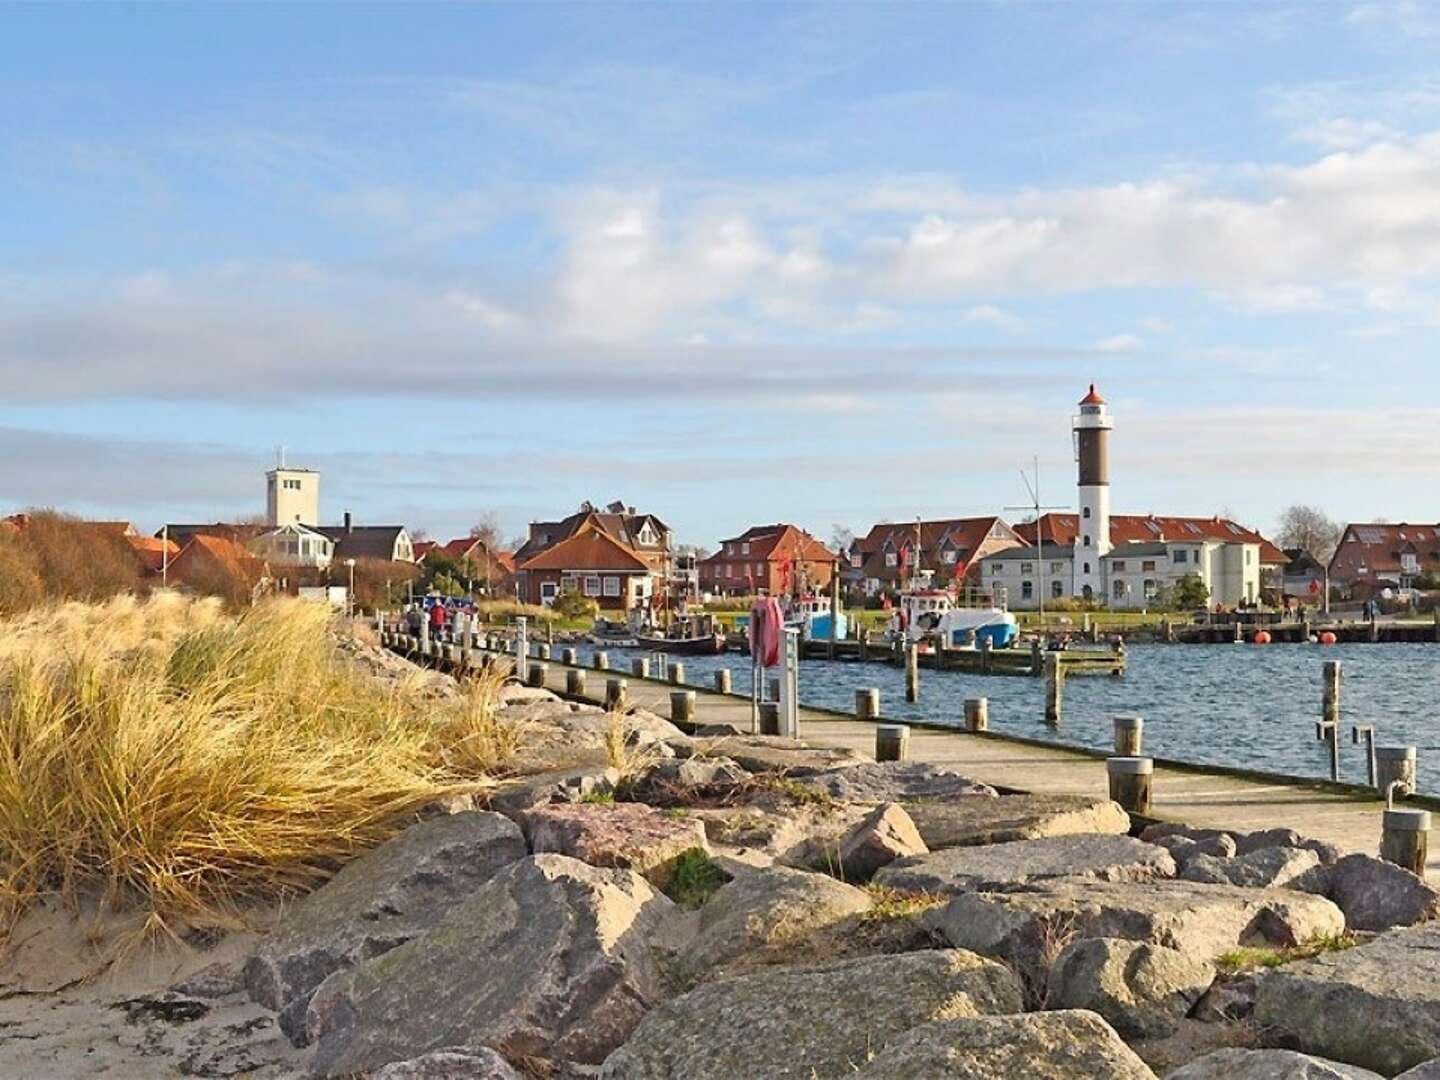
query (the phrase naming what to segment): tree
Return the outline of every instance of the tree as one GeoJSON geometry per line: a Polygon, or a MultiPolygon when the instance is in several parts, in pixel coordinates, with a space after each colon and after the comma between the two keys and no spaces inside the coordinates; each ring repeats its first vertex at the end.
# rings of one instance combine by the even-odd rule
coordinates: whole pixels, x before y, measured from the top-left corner
{"type": "Polygon", "coordinates": [[[501,549],[503,536],[498,516],[494,511],[486,511],[469,530],[469,536],[482,541],[491,552],[501,549]]]}
{"type": "Polygon", "coordinates": [[[1175,607],[1182,610],[1203,610],[1208,605],[1209,593],[1208,588],[1197,574],[1185,574],[1176,584],[1173,591],[1173,602],[1175,607]]]}
{"type": "Polygon", "coordinates": [[[574,619],[597,616],[599,609],[598,603],[594,599],[586,597],[575,591],[566,591],[557,596],[552,605],[552,610],[558,615],[567,619],[574,619]]]}
{"type": "Polygon", "coordinates": [[[831,545],[833,550],[842,555],[848,551],[855,539],[853,531],[847,527],[840,524],[834,524],[832,528],[831,545]]]}
{"type": "Polygon", "coordinates": [[[1323,565],[1328,564],[1342,536],[1343,528],[1314,506],[1297,504],[1284,509],[1279,520],[1278,540],[1284,549],[1302,548],[1323,565]]]}

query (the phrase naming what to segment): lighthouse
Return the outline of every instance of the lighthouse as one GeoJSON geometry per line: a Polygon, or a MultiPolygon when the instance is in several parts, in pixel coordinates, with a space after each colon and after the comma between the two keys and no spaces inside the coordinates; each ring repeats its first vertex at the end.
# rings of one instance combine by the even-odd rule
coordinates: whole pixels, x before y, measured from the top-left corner
{"type": "Polygon", "coordinates": [[[1104,597],[1104,586],[1101,559],[1111,549],[1110,536],[1109,438],[1113,423],[1105,401],[1091,383],[1088,394],[1079,402],[1079,412],[1072,424],[1078,468],[1078,495],[1079,517],[1074,549],[1073,578],[1075,596],[1104,597]]]}

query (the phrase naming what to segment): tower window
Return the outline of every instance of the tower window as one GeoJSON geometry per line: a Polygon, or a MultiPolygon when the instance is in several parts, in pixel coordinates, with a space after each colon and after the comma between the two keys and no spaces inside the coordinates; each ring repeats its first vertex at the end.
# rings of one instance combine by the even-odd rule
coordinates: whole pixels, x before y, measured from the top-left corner
{"type": "Polygon", "coordinates": [[[1083,537],[1083,547],[1091,547],[1091,539],[1088,534],[1083,537]]]}
{"type": "Polygon", "coordinates": [[[1091,565],[1088,561],[1083,564],[1083,573],[1087,575],[1091,573],[1091,565]]]}
{"type": "Polygon", "coordinates": [[[1091,517],[1091,509],[1087,506],[1082,509],[1083,518],[1088,519],[1091,517]]]}

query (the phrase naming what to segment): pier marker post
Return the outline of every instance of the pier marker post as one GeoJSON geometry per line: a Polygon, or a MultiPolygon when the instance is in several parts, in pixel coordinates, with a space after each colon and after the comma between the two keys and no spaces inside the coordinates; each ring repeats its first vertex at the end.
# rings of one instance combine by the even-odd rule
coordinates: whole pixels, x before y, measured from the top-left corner
{"type": "Polygon", "coordinates": [[[906,701],[910,703],[918,702],[919,692],[918,644],[912,643],[906,646],[905,657],[905,693],[906,701]]]}
{"type": "Polygon", "coordinates": [[[677,724],[688,724],[693,722],[696,698],[695,692],[690,690],[671,691],[670,698],[670,720],[677,724]]]}
{"type": "Polygon", "coordinates": [[[605,705],[608,710],[617,711],[622,711],[626,708],[627,690],[627,681],[622,678],[609,678],[606,685],[605,705]]]}
{"type": "Polygon", "coordinates": [[[631,669],[632,675],[638,678],[648,678],[650,674],[650,659],[647,657],[637,657],[632,660],[631,669]]]}
{"type": "Polygon", "coordinates": [[[1117,755],[1129,757],[1138,757],[1142,754],[1143,731],[1144,720],[1138,716],[1116,716],[1113,718],[1115,751],[1117,755]]]}
{"type": "Polygon", "coordinates": [[[881,724],[876,726],[875,760],[878,762],[903,761],[907,759],[910,733],[910,726],[901,724],[881,724]]]}
{"type": "Polygon", "coordinates": [[[543,661],[529,664],[527,682],[530,687],[543,688],[546,684],[546,680],[548,672],[548,664],[543,661]]]}
{"type": "Polygon", "coordinates": [[[982,673],[988,675],[992,673],[993,657],[993,641],[991,637],[987,635],[980,639],[981,665],[982,673]]]}
{"type": "Polygon", "coordinates": [[[1043,674],[1043,658],[1044,654],[1040,640],[1037,638],[1031,642],[1031,655],[1030,676],[1038,678],[1043,674]]]}
{"type": "Polygon", "coordinates": [[[798,717],[798,681],[800,650],[800,629],[788,628],[783,631],[781,694],[778,699],[781,711],[781,735],[797,740],[800,736],[798,717]]]}
{"type": "Polygon", "coordinates": [[[855,712],[858,719],[863,720],[877,720],[880,714],[880,693],[878,688],[858,688],[855,692],[855,712]]]}
{"type": "Polygon", "coordinates": [[[964,716],[966,729],[971,733],[988,731],[988,698],[982,697],[964,700],[964,716]]]}
{"type": "Polygon", "coordinates": [[[1044,659],[1045,677],[1045,722],[1053,726],[1060,724],[1062,712],[1064,676],[1060,664],[1060,654],[1056,652],[1047,652],[1044,659]]]}
{"type": "Polygon", "coordinates": [[[773,701],[764,701],[759,704],[758,715],[759,734],[777,736],[781,734],[780,727],[780,703],[773,701]]]}
{"type": "Polygon", "coordinates": [[[1382,835],[1379,854],[1381,859],[1403,867],[1423,878],[1428,855],[1428,835],[1431,824],[1431,815],[1428,811],[1413,809],[1386,809],[1382,816],[1382,835]]]}
{"type": "Polygon", "coordinates": [[[858,630],[858,658],[861,663],[868,661],[869,633],[868,627],[861,626],[858,630]]]}
{"type": "Polygon", "coordinates": [[[577,662],[577,650],[572,647],[568,647],[561,650],[561,662],[568,666],[574,666],[577,662]]]}
{"type": "Polygon", "coordinates": [[[536,656],[538,660],[547,661],[551,659],[551,645],[548,643],[539,643],[536,648],[536,656]]]}
{"type": "Polygon", "coordinates": [[[521,677],[525,670],[526,663],[528,659],[528,621],[526,617],[520,616],[516,618],[515,673],[517,677],[521,677]]]}
{"type": "Polygon", "coordinates": [[[715,691],[720,694],[730,694],[732,691],[732,674],[729,668],[717,670],[714,674],[714,681],[715,691]]]}
{"type": "Polygon", "coordinates": [[[1402,794],[1411,794],[1416,791],[1417,779],[1417,749],[1413,745],[1402,747],[1376,747],[1376,786],[1383,795],[1387,794],[1391,784],[1398,783],[1403,786],[1402,794]]]}
{"type": "Polygon", "coordinates": [[[1339,752],[1341,663],[1333,660],[1324,661],[1322,672],[1322,720],[1317,726],[1317,739],[1328,739],[1331,761],[1331,781],[1338,781],[1340,777],[1339,752]]]}
{"type": "Polygon", "coordinates": [[[679,685],[685,683],[685,671],[684,664],[679,662],[675,662],[668,665],[668,670],[669,682],[673,685],[679,685]]]}
{"type": "Polygon", "coordinates": [[[566,690],[569,695],[582,696],[586,695],[586,673],[584,669],[576,668],[569,668],[566,674],[566,690]]]}
{"type": "Polygon", "coordinates": [[[1152,791],[1153,769],[1153,759],[1142,757],[1124,756],[1108,758],[1106,763],[1110,798],[1128,812],[1141,815],[1148,815],[1150,811],[1152,791]]]}
{"type": "Polygon", "coordinates": [[[1363,737],[1366,745],[1367,784],[1373,787],[1377,786],[1377,774],[1375,732],[1375,725],[1352,725],[1352,744],[1358,745],[1363,737]]]}

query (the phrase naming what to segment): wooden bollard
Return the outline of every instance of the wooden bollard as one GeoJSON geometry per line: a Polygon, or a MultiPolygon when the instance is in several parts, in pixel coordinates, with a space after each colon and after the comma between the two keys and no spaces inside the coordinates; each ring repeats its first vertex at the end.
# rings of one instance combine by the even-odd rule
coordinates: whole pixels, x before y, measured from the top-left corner
{"type": "Polygon", "coordinates": [[[981,665],[982,673],[987,675],[992,673],[993,657],[993,641],[989,634],[980,638],[981,665]]]}
{"type": "Polygon", "coordinates": [[[1037,638],[1031,642],[1030,652],[1031,654],[1029,674],[1033,677],[1040,677],[1043,673],[1043,659],[1044,653],[1039,639],[1037,638]]]}
{"type": "Polygon", "coordinates": [[[609,678],[606,685],[605,707],[610,710],[622,710],[626,707],[627,691],[627,681],[622,678],[609,678]]]}
{"type": "Polygon", "coordinates": [[[963,707],[965,724],[967,730],[971,732],[983,732],[988,730],[988,698],[982,697],[978,698],[965,699],[963,707]]]}
{"type": "Polygon", "coordinates": [[[1109,757],[1106,762],[1110,798],[1128,812],[1143,815],[1149,815],[1151,802],[1153,771],[1153,760],[1148,757],[1109,757]]]}
{"type": "Polygon", "coordinates": [[[861,720],[876,720],[880,714],[880,693],[878,688],[860,688],[855,690],[855,709],[856,717],[861,720]]]}
{"type": "Polygon", "coordinates": [[[683,663],[671,663],[669,666],[669,682],[673,685],[683,685],[685,681],[685,669],[683,663]]]}
{"type": "Polygon", "coordinates": [[[1417,749],[1411,745],[1406,747],[1375,747],[1376,777],[1376,786],[1382,795],[1388,793],[1391,784],[1398,782],[1404,785],[1404,791],[1400,794],[1411,794],[1416,791],[1417,777],[1417,749]]]}
{"type": "Polygon", "coordinates": [[[1337,660],[1326,660],[1322,667],[1322,722],[1339,724],[1340,714],[1341,663],[1337,660]]]}
{"type": "Polygon", "coordinates": [[[604,651],[596,651],[593,655],[592,662],[595,670],[609,670],[609,662],[608,653],[604,651]]]}
{"type": "Polygon", "coordinates": [[[907,760],[910,731],[909,726],[901,724],[878,724],[875,730],[875,760],[879,762],[902,761],[907,760]]]}
{"type": "Polygon", "coordinates": [[[1431,823],[1431,815],[1428,811],[1413,809],[1388,809],[1383,812],[1380,858],[1409,870],[1421,878],[1425,876],[1428,853],[1428,835],[1431,823]]]}
{"type": "Polygon", "coordinates": [[[670,719],[677,724],[693,722],[695,710],[696,696],[695,692],[690,690],[671,691],[670,698],[670,719]]]}
{"type": "Polygon", "coordinates": [[[1047,724],[1058,725],[1061,721],[1063,697],[1063,675],[1060,663],[1060,653],[1050,652],[1045,655],[1045,719],[1047,724]]]}
{"type": "Polygon", "coordinates": [[[586,695],[586,673],[584,669],[576,668],[569,668],[566,674],[566,690],[569,695],[582,696],[586,695]]]}
{"type": "Polygon", "coordinates": [[[551,644],[542,642],[536,645],[535,650],[535,654],[537,658],[543,661],[547,661],[551,659],[551,644]]]}
{"type": "Polygon", "coordinates": [[[858,644],[858,658],[861,663],[868,661],[869,641],[869,627],[859,626],[857,636],[858,644]]]}
{"type": "Polygon", "coordinates": [[[908,703],[916,703],[919,699],[919,683],[918,644],[912,643],[906,647],[905,656],[905,698],[908,703]]]}
{"type": "Polygon", "coordinates": [[[779,702],[767,701],[759,704],[759,734],[780,736],[780,719],[779,702]]]}
{"type": "Polygon", "coordinates": [[[632,675],[638,678],[648,678],[650,674],[650,662],[648,657],[637,657],[632,660],[631,669],[632,675]]]}
{"type": "Polygon", "coordinates": [[[567,647],[562,649],[561,654],[561,662],[568,666],[574,666],[577,662],[577,650],[572,647],[567,647]]]}
{"type": "Polygon", "coordinates": [[[1113,721],[1115,754],[1128,757],[1139,757],[1142,751],[1144,720],[1138,716],[1114,716],[1113,721]]]}
{"type": "Polygon", "coordinates": [[[714,681],[715,691],[720,694],[730,694],[732,690],[732,677],[730,669],[719,669],[714,674],[714,681]]]}
{"type": "Polygon", "coordinates": [[[546,685],[546,681],[548,672],[548,665],[543,662],[529,664],[527,684],[532,687],[542,688],[546,685]]]}

